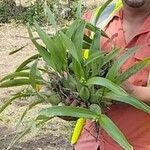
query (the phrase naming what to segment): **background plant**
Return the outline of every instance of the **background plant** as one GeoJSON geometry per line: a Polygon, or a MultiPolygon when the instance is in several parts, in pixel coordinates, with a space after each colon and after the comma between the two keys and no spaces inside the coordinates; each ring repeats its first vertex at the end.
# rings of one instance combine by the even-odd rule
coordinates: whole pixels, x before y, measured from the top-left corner
{"type": "MultiPolygon", "coordinates": [[[[38,21],[39,23],[44,25],[45,24],[47,23],[47,19],[45,15],[44,6],[44,4],[45,0],[41,0],[29,1],[29,5],[25,6],[24,7],[21,3],[18,5],[17,6],[15,0],[14,1],[8,0],[3,0],[1,1],[0,2],[0,23],[3,23],[10,22],[13,20],[15,20],[17,22],[21,22],[25,23],[29,22],[31,26],[32,24],[33,26],[34,19],[38,21]]],[[[50,8],[53,13],[55,13],[57,20],[59,20],[59,24],[61,24],[65,22],[67,20],[71,20],[75,17],[74,15],[77,8],[78,2],[79,1],[71,1],[63,0],[65,1],[57,0],[46,0],[47,4],[50,8]]],[[[83,5],[82,7],[83,12],[85,9],[85,5],[83,5]]]]}
{"type": "Polygon", "coordinates": [[[11,0],[3,0],[1,1],[0,2],[0,22],[4,23],[9,21],[14,15],[15,17],[15,12],[16,14],[15,9],[16,5],[15,1],[11,0]]]}

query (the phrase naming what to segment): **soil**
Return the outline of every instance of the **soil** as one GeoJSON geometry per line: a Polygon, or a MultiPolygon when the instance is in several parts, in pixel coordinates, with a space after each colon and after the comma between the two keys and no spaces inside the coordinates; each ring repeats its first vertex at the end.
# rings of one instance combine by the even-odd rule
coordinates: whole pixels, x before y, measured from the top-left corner
{"type": "MultiPolygon", "coordinates": [[[[17,25],[14,23],[9,24],[2,24],[0,27],[0,79],[7,74],[13,72],[18,65],[26,59],[36,53],[36,51],[30,40],[27,38],[28,34],[25,25],[17,25]],[[26,47],[14,55],[9,55],[9,53],[23,46],[26,47]]],[[[73,123],[67,122],[58,118],[56,118],[51,121],[39,131],[36,133],[32,133],[28,135],[17,143],[15,145],[11,150],[71,150],[72,148],[70,144],[70,137],[72,129],[73,123]]],[[[18,131],[19,132],[22,128],[15,127],[16,126],[21,114],[25,109],[28,101],[24,99],[22,100],[17,100],[3,112],[0,116],[0,150],[5,150],[8,146],[18,131]]],[[[6,99],[7,99],[15,92],[20,90],[20,88],[9,88],[7,89],[0,89],[0,105],[2,105],[6,99]]],[[[33,111],[29,112],[22,125],[25,128],[32,116],[36,115],[36,112],[41,108],[46,107],[46,104],[37,106],[33,111]]]]}

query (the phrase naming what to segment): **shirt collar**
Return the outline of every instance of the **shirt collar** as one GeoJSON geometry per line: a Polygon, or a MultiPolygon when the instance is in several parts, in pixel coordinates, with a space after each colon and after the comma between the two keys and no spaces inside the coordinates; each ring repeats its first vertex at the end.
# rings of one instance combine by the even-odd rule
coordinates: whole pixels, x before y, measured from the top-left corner
{"type": "MultiPolygon", "coordinates": [[[[149,32],[150,32],[150,15],[149,15],[141,26],[137,34],[137,35],[142,34],[149,32]]],[[[123,20],[123,9],[121,9],[113,15],[113,19],[115,17],[122,19],[120,20],[123,20]]]]}

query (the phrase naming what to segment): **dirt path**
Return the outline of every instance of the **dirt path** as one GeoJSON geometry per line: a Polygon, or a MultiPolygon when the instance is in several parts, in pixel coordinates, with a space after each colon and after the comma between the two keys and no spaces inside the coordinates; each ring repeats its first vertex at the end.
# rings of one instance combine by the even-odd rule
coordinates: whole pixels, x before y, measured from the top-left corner
{"type": "MultiPolygon", "coordinates": [[[[1,26],[0,29],[0,79],[5,75],[15,70],[16,67],[24,60],[31,56],[36,52],[35,49],[29,40],[25,38],[20,38],[20,36],[28,37],[28,34],[25,26],[21,25],[17,25],[12,23],[10,24],[6,24],[1,26]],[[24,49],[17,53],[13,55],[9,55],[10,52],[23,46],[27,45],[24,49]]],[[[70,150],[72,149],[69,142],[72,125],[72,123],[65,122],[60,119],[56,118],[47,125],[43,127],[41,131],[35,134],[33,133],[29,135],[21,141],[15,145],[13,149],[11,150],[70,150]]],[[[21,114],[25,109],[26,101],[24,100],[18,101],[20,102],[16,102],[0,115],[0,150],[5,150],[8,145],[14,136],[16,132],[18,132],[15,127],[17,122],[18,121],[21,114]]],[[[10,94],[12,94],[17,90],[20,88],[10,88],[8,89],[3,89],[5,90],[0,89],[0,105],[8,98],[10,94]]],[[[34,111],[30,112],[29,112],[28,116],[23,123],[23,126],[25,126],[29,120],[30,116],[34,116],[39,108],[44,107],[46,107],[44,105],[36,107],[34,111]]]]}

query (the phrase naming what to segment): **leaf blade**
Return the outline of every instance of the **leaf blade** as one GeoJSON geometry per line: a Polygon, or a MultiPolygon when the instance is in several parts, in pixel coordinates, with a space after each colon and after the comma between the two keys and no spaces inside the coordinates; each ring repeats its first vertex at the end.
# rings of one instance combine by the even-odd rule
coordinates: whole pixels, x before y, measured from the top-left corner
{"type": "Polygon", "coordinates": [[[144,60],[137,63],[130,68],[126,71],[118,76],[115,81],[117,84],[120,84],[127,79],[141,70],[150,65],[150,58],[148,58],[144,60]]]}
{"type": "Polygon", "coordinates": [[[82,118],[80,117],[84,118],[91,119],[99,117],[99,114],[96,113],[87,109],[83,108],[76,107],[66,106],[55,106],[45,109],[43,109],[43,110],[39,112],[39,114],[38,118],[40,118],[40,116],[52,117],[59,116],[64,116],[73,117],[82,118]]]}
{"type": "Polygon", "coordinates": [[[100,125],[108,134],[109,135],[120,145],[126,150],[133,150],[133,148],[129,143],[123,134],[117,126],[113,123],[111,119],[110,119],[105,115],[101,115],[101,118],[99,120],[100,125]]]}
{"type": "Polygon", "coordinates": [[[136,52],[137,48],[138,47],[135,47],[128,49],[128,51],[127,51],[118,58],[116,62],[115,60],[115,62],[110,69],[106,76],[106,78],[112,81],[114,81],[114,79],[118,73],[120,68],[127,59],[136,52]]]}
{"type": "Polygon", "coordinates": [[[118,95],[111,92],[106,94],[105,94],[104,98],[112,99],[113,100],[119,102],[121,102],[132,105],[133,106],[138,109],[143,110],[145,112],[150,114],[150,107],[141,101],[136,98],[131,96],[127,94],[128,95],[118,95]]]}
{"type": "Polygon", "coordinates": [[[125,95],[126,93],[123,89],[109,80],[101,77],[94,77],[90,79],[86,82],[87,87],[89,85],[99,85],[105,87],[113,92],[117,94],[121,94],[125,95]]]}

